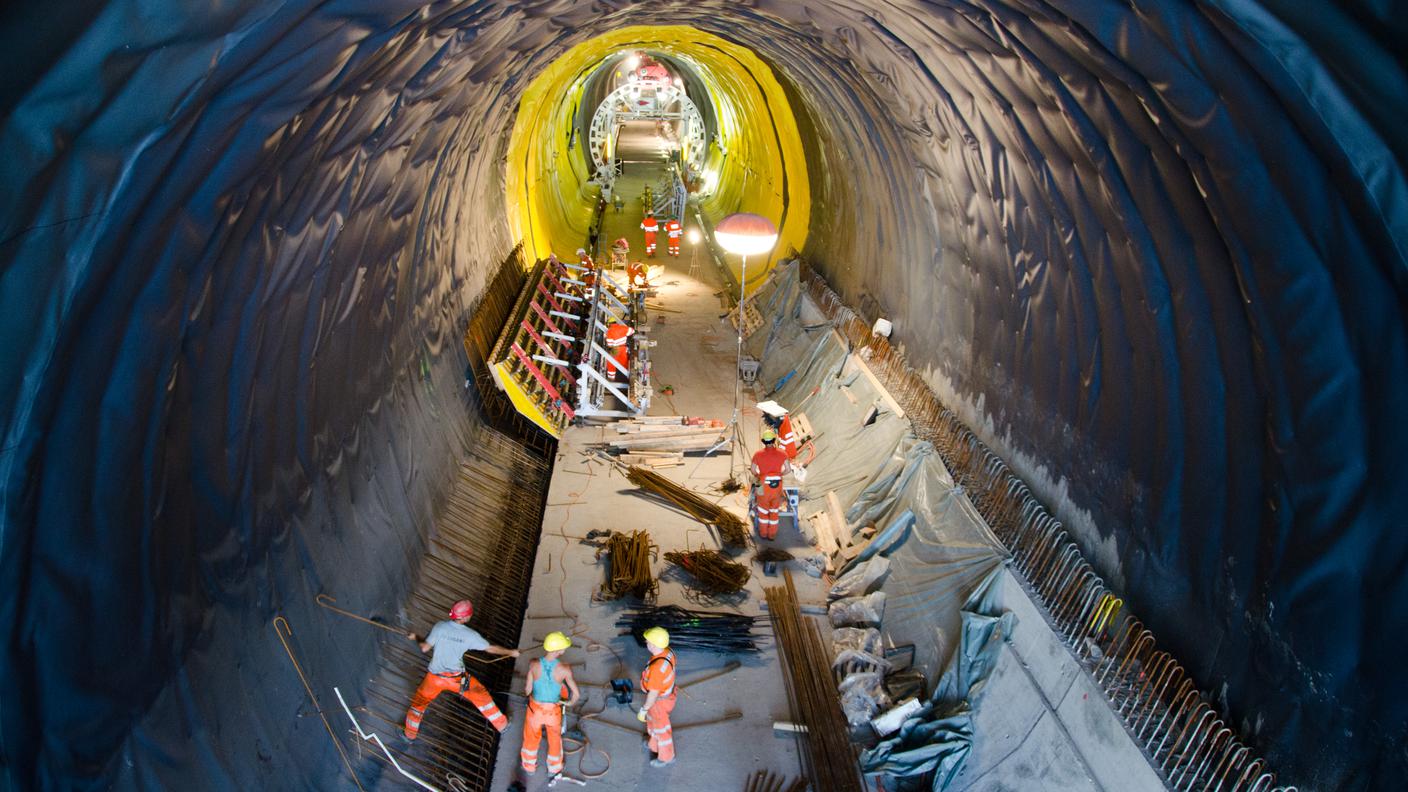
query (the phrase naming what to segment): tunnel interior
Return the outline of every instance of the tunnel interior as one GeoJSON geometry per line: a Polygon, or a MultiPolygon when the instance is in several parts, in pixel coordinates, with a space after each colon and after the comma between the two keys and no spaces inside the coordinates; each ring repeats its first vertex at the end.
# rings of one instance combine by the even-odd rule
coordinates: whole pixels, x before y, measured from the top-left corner
{"type": "Polygon", "coordinates": [[[1399,473],[1408,398],[1408,191],[1405,187],[1408,20],[1391,6],[1367,1],[1324,6],[1277,0],[1202,3],[1025,0],[600,4],[565,2],[232,2],[210,10],[111,0],[59,16],[22,2],[2,10],[7,67],[0,168],[0,416],[2,676],[19,681],[0,702],[0,759],[9,788],[320,788],[338,759],[316,720],[301,718],[304,690],[270,624],[286,617],[307,679],[359,679],[373,668],[374,641],[311,604],[319,592],[353,592],[359,611],[393,617],[404,602],[436,512],[482,417],[460,336],[497,268],[521,241],[528,260],[581,245],[596,201],[582,125],[623,52],[649,52],[682,78],[713,134],[702,207],[711,217],[745,210],[777,219],[777,258],[797,250],[868,320],[884,316],[934,392],[1015,469],[1260,752],[1304,789],[1390,789],[1408,773],[1408,690],[1400,682],[1408,601],[1408,479],[1399,473]]]}

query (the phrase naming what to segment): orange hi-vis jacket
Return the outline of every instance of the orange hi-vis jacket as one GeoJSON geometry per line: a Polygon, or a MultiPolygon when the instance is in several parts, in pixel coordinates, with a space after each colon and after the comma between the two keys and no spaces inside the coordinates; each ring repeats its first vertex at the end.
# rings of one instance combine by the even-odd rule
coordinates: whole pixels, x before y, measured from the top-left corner
{"type": "Polygon", "coordinates": [[[663,653],[653,656],[642,673],[640,686],[645,692],[658,691],[662,699],[675,693],[675,670],[676,658],[673,650],[667,649],[663,653]]]}
{"type": "Polygon", "coordinates": [[[665,226],[668,237],[672,240],[677,240],[683,235],[682,227],[678,220],[670,219],[665,226]]]}
{"type": "Polygon", "coordinates": [[[799,452],[798,438],[794,429],[789,415],[783,415],[778,432],[779,445],[789,460],[796,458],[799,452]]]}
{"type": "Polygon", "coordinates": [[[627,324],[616,322],[608,326],[606,333],[606,345],[609,347],[624,347],[629,337],[634,334],[634,330],[627,324]]]}
{"type": "Polygon", "coordinates": [[[647,242],[652,242],[659,228],[658,221],[652,217],[645,217],[639,227],[645,232],[647,242]]]}

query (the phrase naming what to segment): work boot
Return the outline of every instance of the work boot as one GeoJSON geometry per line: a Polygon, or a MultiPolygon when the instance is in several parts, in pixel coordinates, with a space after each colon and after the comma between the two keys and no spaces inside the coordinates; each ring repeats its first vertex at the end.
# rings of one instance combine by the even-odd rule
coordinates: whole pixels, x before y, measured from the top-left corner
{"type": "Polygon", "coordinates": [[[526,792],[526,789],[524,785],[521,781],[514,781],[508,789],[508,792],[526,792]]]}
{"type": "Polygon", "coordinates": [[[672,764],[673,760],[669,762],[664,761],[657,758],[650,761],[650,766],[656,768],[662,768],[672,764]]]}

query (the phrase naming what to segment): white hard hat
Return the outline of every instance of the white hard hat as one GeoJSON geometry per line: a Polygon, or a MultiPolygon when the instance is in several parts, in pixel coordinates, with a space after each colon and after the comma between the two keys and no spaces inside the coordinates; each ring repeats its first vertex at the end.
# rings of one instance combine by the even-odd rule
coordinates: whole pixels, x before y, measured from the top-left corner
{"type": "Polygon", "coordinates": [[[581,255],[585,254],[586,252],[584,248],[579,248],[576,250],[576,254],[580,256],[581,255]]]}

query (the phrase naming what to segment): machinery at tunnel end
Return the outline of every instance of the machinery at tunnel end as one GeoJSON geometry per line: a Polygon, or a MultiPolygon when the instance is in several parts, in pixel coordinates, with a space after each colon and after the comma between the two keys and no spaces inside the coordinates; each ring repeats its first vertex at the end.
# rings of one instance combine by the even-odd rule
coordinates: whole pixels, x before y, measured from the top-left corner
{"type": "Polygon", "coordinates": [[[494,381],[520,414],[556,438],[573,422],[588,417],[627,417],[645,414],[652,397],[649,329],[645,299],[647,290],[630,282],[629,272],[625,284],[588,260],[570,265],[551,255],[536,262],[528,275],[488,360],[494,381]]]}

